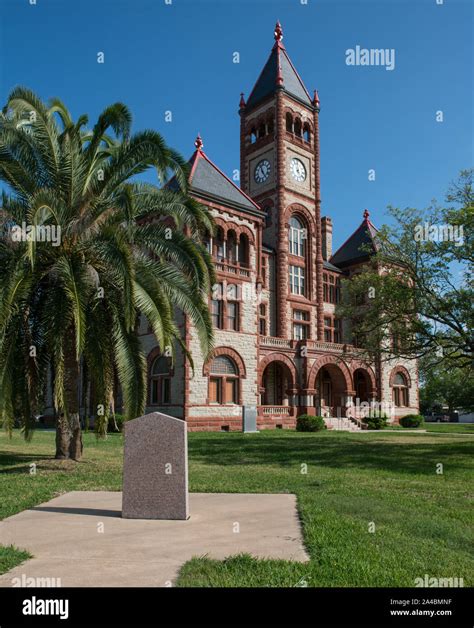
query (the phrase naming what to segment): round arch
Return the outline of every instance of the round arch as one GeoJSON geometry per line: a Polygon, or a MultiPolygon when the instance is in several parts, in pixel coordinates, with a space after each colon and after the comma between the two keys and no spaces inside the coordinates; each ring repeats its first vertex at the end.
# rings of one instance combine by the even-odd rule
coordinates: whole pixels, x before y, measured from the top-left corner
{"type": "Polygon", "coordinates": [[[316,378],[320,369],[326,366],[332,365],[333,366],[338,367],[343,377],[346,388],[346,392],[348,393],[353,391],[352,377],[349,369],[345,362],[336,356],[332,355],[325,355],[319,357],[313,364],[308,375],[307,386],[308,389],[315,389],[316,378]]]}
{"type": "Polygon", "coordinates": [[[368,365],[362,362],[358,361],[351,362],[352,374],[352,380],[354,383],[354,375],[357,370],[363,371],[365,375],[369,380],[370,388],[369,392],[376,393],[377,389],[377,384],[375,375],[373,369],[368,365]]]}
{"type": "Polygon", "coordinates": [[[407,383],[407,387],[411,387],[412,383],[411,381],[411,377],[408,371],[405,367],[401,365],[397,365],[392,369],[389,380],[389,386],[391,387],[393,386],[395,377],[397,373],[401,373],[405,376],[407,383]]]}
{"type": "Polygon", "coordinates": [[[210,367],[214,359],[219,356],[225,356],[230,357],[234,361],[237,366],[239,373],[238,373],[240,378],[246,378],[246,373],[245,364],[242,358],[239,353],[232,348],[223,346],[216,348],[212,351],[205,362],[203,366],[203,375],[207,377],[210,373],[210,367]]]}
{"type": "Polygon", "coordinates": [[[290,204],[286,209],[284,215],[284,220],[287,230],[289,227],[289,221],[292,216],[296,217],[303,221],[308,229],[310,236],[314,238],[315,229],[314,218],[309,210],[304,206],[300,204],[290,204]]]}
{"type": "MultiPolygon", "coordinates": [[[[163,354],[159,346],[156,346],[148,353],[147,358],[147,371],[149,375],[152,367],[156,359],[163,356],[163,354]]],[[[170,375],[173,375],[174,371],[174,367],[172,359],[170,355],[170,375]]]]}
{"type": "Polygon", "coordinates": [[[293,387],[296,387],[298,382],[297,371],[296,367],[294,363],[286,354],[274,352],[263,357],[259,364],[259,376],[260,386],[262,383],[262,378],[266,367],[273,362],[279,362],[285,365],[289,370],[291,374],[293,387]]]}

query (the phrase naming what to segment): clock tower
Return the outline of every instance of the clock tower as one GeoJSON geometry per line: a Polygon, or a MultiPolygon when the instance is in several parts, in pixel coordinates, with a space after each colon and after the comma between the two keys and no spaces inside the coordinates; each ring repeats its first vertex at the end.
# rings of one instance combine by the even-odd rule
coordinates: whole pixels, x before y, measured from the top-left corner
{"type": "Polygon", "coordinates": [[[304,329],[307,338],[324,340],[323,288],[322,284],[323,264],[321,228],[319,146],[319,100],[317,92],[311,98],[291,61],[283,43],[283,31],[278,21],[274,33],[275,43],[268,59],[247,101],[242,93],[240,103],[241,131],[241,188],[266,212],[266,224],[263,230],[263,245],[272,251],[273,283],[269,288],[273,293],[275,303],[276,335],[282,338],[293,339],[292,321],[300,320],[305,323],[296,327],[304,329]]]}

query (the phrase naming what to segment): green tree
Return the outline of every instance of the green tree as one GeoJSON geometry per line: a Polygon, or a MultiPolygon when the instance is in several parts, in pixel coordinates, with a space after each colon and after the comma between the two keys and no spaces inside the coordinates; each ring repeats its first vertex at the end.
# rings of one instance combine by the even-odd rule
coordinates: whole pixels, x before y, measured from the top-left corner
{"type": "Polygon", "coordinates": [[[188,195],[186,165],[178,153],[168,147],[160,135],[150,129],[131,135],[131,115],[126,106],[118,102],[104,109],[91,132],[86,130],[87,116],[82,116],[75,123],[63,103],[56,99],[47,105],[26,88],[13,89],[0,117],[0,179],[6,184],[1,203],[3,234],[0,241],[0,419],[9,431],[17,418],[27,438],[31,436],[32,418],[42,400],[48,369],[53,375],[54,404],[58,412],[56,458],[80,458],[83,450],[79,418],[79,378],[81,366],[94,384],[96,402],[105,410],[99,421],[99,432],[105,434],[116,373],[123,396],[126,418],[131,419],[143,412],[146,398],[146,362],[136,331],[140,313],[146,317],[163,351],[166,347],[173,353],[182,342],[175,320],[176,308],[187,314],[198,332],[204,356],[212,348],[212,327],[206,299],[214,279],[212,261],[202,242],[203,233],[214,228],[209,212],[188,195]],[[161,187],[137,181],[134,177],[154,167],[161,187]],[[36,237],[21,241],[29,229],[35,229],[36,237]],[[176,183],[172,188],[162,186],[174,176],[176,183]],[[49,242],[40,240],[49,231],[49,242]]]}
{"type": "Polygon", "coordinates": [[[428,413],[433,411],[438,412],[444,407],[448,407],[448,412],[452,413],[456,410],[474,411],[474,378],[466,376],[466,370],[447,365],[443,362],[433,367],[429,359],[425,359],[420,362],[420,376],[421,380],[420,393],[420,404],[422,412],[428,413]]]}
{"type": "Polygon", "coordinates": [[[445,207],[432,206],[425,210],[389,208],[394,226],[385,226],[377,233],[375,253],[368,264],[344,283],[345,300],[339,309],[339,314],[350,318],[355,336],[364,339],[361,343],[371,358],[377,356],[387,360],[394,355],[403,359],[429,357],[432,365],[443,362],[446,366],[472,371],[474,364],[474,280],[473,272],[474,252],[474,213],[473,170],[467,170],[462,172],[447,194],[445,207]]]}

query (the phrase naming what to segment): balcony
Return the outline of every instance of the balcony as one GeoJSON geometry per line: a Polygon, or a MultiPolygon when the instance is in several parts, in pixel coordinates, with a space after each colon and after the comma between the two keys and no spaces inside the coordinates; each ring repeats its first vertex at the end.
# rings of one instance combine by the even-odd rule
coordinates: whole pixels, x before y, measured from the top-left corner
{"type": "Polygon", "coordinates": [[[361,353],[361,350],[350,344],[345,343],[343,344],[320,341],[309,339],[299,341],[277,337],[267,336],[260,336],[260,346],[263,347],[278,349],[295,349],[298,347],[307,346],[307,349],[335,353],[361,353]]]}
{"type": "Polygon", "coordinates": [[[268,336],[260,336],[260,346],[265,347],[271,348],[286,349],[291,349],[295,347],[298,341],[295,341],[283,338],[268,336]]]}
{"type": "Polygon", "coordinates": [[[215,267],[217,271],[232,274],[238,277],[243,277],[250,278],[250,269],[243,267],[239,264],[235,264],[225,261],[215,261],[215,267]]]}

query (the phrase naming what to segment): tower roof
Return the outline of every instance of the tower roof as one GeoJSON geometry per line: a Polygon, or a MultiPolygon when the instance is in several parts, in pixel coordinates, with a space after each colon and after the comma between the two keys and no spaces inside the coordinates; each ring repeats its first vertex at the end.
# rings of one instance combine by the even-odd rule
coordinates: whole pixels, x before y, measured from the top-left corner
{"type": "Polygon", "coordinates": [[[278,21],[275,30],[275,43],[268,59],[249,97],[246,105],[247,109],[255,106],[267,97],[274,93],[277,88],[281,88],[287,93],[308,106],[312,107],[313,103],[310,96],[290,59],[282,42],[283,34],[280,23],[278,21]]]}
{"type": "Polygon", "coordinates": [[[364,218],[363,221],[353,234],[349,237],[330,259],[330,263],[340,268],[348,266],[365,260],[378,251],[378,246],[376,240],[377,229],[372,223],[369,218],[369,213],[366,209],[363,214],[364,218]]]}

